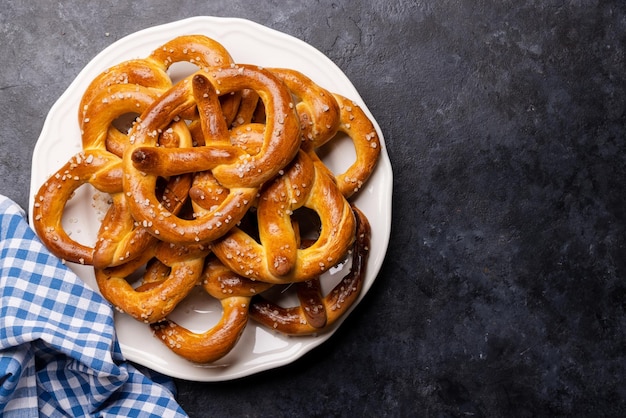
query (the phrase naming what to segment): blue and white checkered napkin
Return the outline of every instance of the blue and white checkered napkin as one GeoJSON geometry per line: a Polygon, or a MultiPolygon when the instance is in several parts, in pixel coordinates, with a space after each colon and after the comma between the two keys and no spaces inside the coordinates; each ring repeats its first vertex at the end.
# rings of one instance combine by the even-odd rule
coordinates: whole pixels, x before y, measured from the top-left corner
{"type": "Polygon", "coordinates": [[[100,295],[86,287],[82,281],[43,246],[25,220],[25,212],[10,199],[0,195],[0,417],[35,417],[39,416],[96,417],[182,417],[186,415],[174,398],[174,386],[170,380],[157,374],[149,378],[147,370],[143,373],[123,358],[115,334],[112,309],[100,295]]]}

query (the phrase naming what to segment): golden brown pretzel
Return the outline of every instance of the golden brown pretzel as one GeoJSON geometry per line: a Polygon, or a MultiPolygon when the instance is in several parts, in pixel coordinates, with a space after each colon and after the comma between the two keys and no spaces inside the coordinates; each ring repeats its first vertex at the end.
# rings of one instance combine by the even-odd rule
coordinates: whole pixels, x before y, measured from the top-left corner
{"type": "Polygon", "coordinates": [[[214,258],[208,258],[202,278],[202,286],[209,295],[219,300],[223,311],[222,316],[218,323],[205,332],[195,333],[168,319],[151,326],[155,335],[177,354],[193,362],[202,363],[212,362],[222,357],[232,350],[240,337],[248,321],[248,310],[251,297],[268,289],[271,285],[252,281],[235,274],[214,258]]]}
{"type": "Polygon", "coordinates": [[[340,107],[340,123],[338,131],[347,134],[351,139],[354,145],[356,154],[356,160],[347,170],[342,173],[335,173],[336,181],[338,186],[344,195],[348,198],[357,192],[365,183],[373,171],[381,151],[381,145],[374,125],[361,108],[355,102],[335,93],[334,95],[340,107]]]}
{"type": "Polygon", "coordinates": [[[276,68],[270,70],[281,78],[299,100],[296,106],[301,122],[302,138],[302,148],[309,152],[320,168],[327,169],[316,153],[317,149],[338,138],[338,133],[343,133],[349,136],[355,146],[356,160],[342,173],[334,173],[339,188],[346,197],[352,196],[364,184],[371,174],[380,154],[380,145],[375,128],[369,118],[357,104],[343,96],[336,94],[332,94],[298,71],[288,69],[276,68]]]}
{"type": "Polygon", "coordinates": [[[143,115],[141,124],[136,125],[133,133],[134,141],[124,159],[124,189],[126,194],[131,197],[130,204],[134,218],[139,222],[147,222],[152,233],[167,241],[180,242],[208,242],[221,236],[242,218],[251,205],[258,188],[262,183],[270,179],[290,161],[299,149],[298,124],[289,92],[277,78],[267,71],[250,66],[234,66],[215,70],[213,74],[198,73],[180,82],[164,95],[143,115]],[[214,210],[190,220],[177,217],[158,204],[153,192],[157,175],[171,175],[210,170],[219,183],[230,190],[228,197],[214,210]],[[217,111],[216,96],[246,89],[253,88],[262,97],[269,116],[265,125],[264,141],[259,154],[251,155],[240,148],[229,145],[229,134],[221,114],[217,111]],[[188,148],[158,148],[154,146],[158,132],[180,113],[197,104],[203,131],[208,138],[203,146],[188,148]]]}
{"type": "MultiPolygon", "coordinates": [[[[62,219],[66,204],[76,190],[85,184],[90,184],[102,192],[114,195],[122,192],[122,172],[121,159],[116,155],[108,151],[106,144],[108,133],[114,120],[121,115],[130,112],[141,112],[158,97],[153,91],[141,87],[122,84],[116,84],[108,88],[106,93],[94,94],[92,106],[85,113],[81,135],[83,144],[83,151],[75,155],[48,180],[38,191],[35,197],[36,203],[34,208],[35,228],[42,240],[57,256],[68,261],[91,264],[93,260],[93,248],[75,241],[63,230],[62,219]]],[[[118,147],[124,147],[123,143],[118,147]]]]}
{"type": "Polygon", "coordinates": [[[303,74],[295,70],[282,68],[274,68],[270,70],[279,77],[299,100],[296,107],[300,120],[301,133],[303,145],[306,149],[319,147],[335,136],[339,127],[340,119],[339,106],[335,98],[331,93],[314,82],[309,78],[303,74]]]}
{"type": "Polygon", "coordinates": [[[235,272],[243,276],[274,284],[307,280],[321,274],[343,258],[354,240],[355,222],[354,216],[349,204],[336,186],[332,178],[315,166],[307,153],[300,151],[295,159],[286,169],[284,174],[276,179],[262,191],[257,204],[259,243],[241,228],[234,228],[225,236],[212,244],[213,251],[222,262],[235,272]],[[293,227],[292,214],[304,206],[318,213],[321,224],[319,235],[311,246],[299,250],[300,237],[293,227]]]}
{"type": "Polygon", "coordinates": [[[356,238],[352,251],[352,269],[325,297],[321,292],[320,277],[307,281],[294,284],[300,302],[298,306],[284,308],[260,295],[253,298],[250,308],[250,317],[271,329],[290,335],[308,335],[322,332],[330,327],[346,312],[359,296],[364,279],[369,251],[370,239],[371,232],[368,220],[361,211],[353,206],[358,222],[356,238]]]}
{"type": "MultiPolygon", "coordinates": [[[[199,70],[208,71],[230,65],[234,65],[234,61],[225,47],[215,40],[203,35],[191,34],[189,35],[183,35],[173,39],[153,51],[147,59],[148,61],[155,62],[165,70],[169,70],[174,64],[182,62],[187,62],[196,66],[199,70]]],[[[229,125],[232,121],[239,105],[241,98],[240,92],[234,92],[233,94],[221,96],[223,113],[229,125]]]]}
{"type": "Polygon", "coordinates": [[[128,142],[128,136],[114,127],[116,119],[127,114],[140,114],[159,97],[160,91],[133,84],[117,84],[95,94],[88,106],[85,107],[81,121],[81,136],[83,149],[89,149],[93,148],[106,149],[121,157],[124,149],[128,142]]]}
{"type": "Polygon", "coordinates": [[[41,240],[55,255],[64,260],[84,264],[91,264],[93,257],[93,248],[78,242],[71,238],[63,228],[62,221],[66,205],[78,188],[88,183],[105,193],[115,194],[122,192],[122,166],[120,158],[105,150],[99,149],[82,151],[74,156],[42,185],[34,197],[33,218],[34,229],[41,240]]]}
{"type": "MultiPolygon", "coordinates": [[[[98,234],[98,238],[94,247],[93,264],[96,268],[104,268],[120,265],[140,256],[150,246],[156,244],[156,239],[143,224],[138,224],[131,215],[127,197],[122,193],[111,196],[112,204],[102,222],[98,234]]],[[[187,200],[192,181],[192,175],[182,175],[168,178],[159,194],[159,202],[172,213],[178,214],[187,200]]],[[[192,146],[192,140],[191,135],[184,120],[173,123],[160,137],[159,146],[163,147],[182,146],[192,146]]]]}
{"type": "Polygon", "coordinates": [[[215,40],[203,35],[192,34],[190,35],[181,35],[169,41],[152,51],[147,60],[156,62],[165,70],[169,69],[172,65],[178,62],[188,62],[197,66],[202,70],[208,71],[209,69],[226,66],[233,62],[229,52],[224,46],[215,40]]]}
{"type": "MultiPolygon", "coordinates": [[[[141,59],[132,59],[113,66],[102,72],[90,83],[81,99],[79,110],[79,124],[82,130],[100,111],[92,108],[96,106],[108,105],[110,101],[121,97],[119,86],[127,86],[131,89],[138,86],[144,89],[153,90],[155,94],[161,94],[172,86],[172,80],[168,74],[168,70],[175,64],[181,62],[187,62],[205,70],[226,65],[233,62],[229,53],[220,43],[208,37],[200,35],[183,35],[169,41],[153,51],[148,57],[141,59]]],[[[108,135],[116,137],[119,133],[115,129],[111,129],[108,135]]],[[[236,106],[239,98],[230,99],[231,106],[236,106]]],[[[130,109],[128,113],[142,113],[139,109],[130,109]]]]}
{"type": "Polygon", "coordinates": [[[170,77],[167,75],[165,67],[155,62],[144,59],[133,59],[121,63],[107,69],[94,78],[85,91],[81,99],[78,118],[80,127],[82,128],[86,118],[88,118],[87,113],[91,112],[90,107],[91,103],[99,104],[103,103],[106,104],[108,100],[107,95],[114,98],[112,89],[121,85],[140,86],[161,91],[168,89],[172,84],[170,77]],[[95,96],[104,94],[104,95],[94,102],[95,96]]]}
{"type": "Polygon", "coordinates": [[[119,310],[128,314],[138,320],[148,323],[156,322],[166,317],[191,290],[197,284],[202,273],[205,258],[209,252],[208,248],[201,246],[184,246],[161,242],[145,250],[141,258],[135,259],[125,265],[115,268],[103,269],[95,268],[95,275],[97,284],[102,295],[119,310]],[[128,280],[139,266],[151,261],[155,263],[160,263],[168,268],[159,270],[170,272],[165,279],[157,282],[154,278],[149,281],[151,285],[134,289],[128,280]]]}

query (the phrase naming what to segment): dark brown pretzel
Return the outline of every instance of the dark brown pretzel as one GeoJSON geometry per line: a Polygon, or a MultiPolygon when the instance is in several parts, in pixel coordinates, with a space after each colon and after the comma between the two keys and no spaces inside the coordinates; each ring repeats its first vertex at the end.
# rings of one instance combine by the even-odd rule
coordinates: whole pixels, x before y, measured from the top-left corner
{"type": "Polygon", "coordinates": [[[368,220],[361,211],[353,207],[358,221],[357,234],[352,251],[352,269],[326,296],[321,293],[320,277],[308,281],[293,284],[301,305],[286,308],[268,300],[261,295],[254,298],[250,307],[250,317],[269,328],[288,335],[306,335],[320,333],[332,326],[350,307],[356,300],[360,293],[365,275],[369,249],[371,232],[368,220]]]}

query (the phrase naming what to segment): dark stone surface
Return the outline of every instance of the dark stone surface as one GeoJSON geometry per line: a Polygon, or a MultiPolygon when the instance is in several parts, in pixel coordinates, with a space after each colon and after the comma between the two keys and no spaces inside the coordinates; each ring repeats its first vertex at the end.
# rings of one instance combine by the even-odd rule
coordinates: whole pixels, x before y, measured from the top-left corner
{"type": "Polygon", "coordinates": [[[289,366],[232,382],[209,384],[178,381],[179,401],[191,416],[426,416],[439,417],[626,416],[626,326],[626,195],[625,88],[626,8],[621,1],[361,1],[212,2],[156,0],[114,5],[99,2],[5,2],[0,13],[0,148],[1,192],[27,207],[32,150],[48,110],[84,65],[111,42],[139,29],[195,15],[235,16],[249,19],[307,41],[332,58],[353,81],[384,132],[395,175],[393,231],[387,259],[371,292],[330,341],[289,366]]]}

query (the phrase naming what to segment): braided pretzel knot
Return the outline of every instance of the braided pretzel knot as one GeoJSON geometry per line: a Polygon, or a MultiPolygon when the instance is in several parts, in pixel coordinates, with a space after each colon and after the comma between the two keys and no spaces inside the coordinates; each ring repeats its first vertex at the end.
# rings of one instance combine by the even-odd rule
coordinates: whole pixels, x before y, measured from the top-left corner
{"type": "Polygon", "coordinates": [[[352,248],[352,269],[325,297],[322,293],[319,276],[308,281],[293,284],[301,305],[285,308],[259,295],[254,298],[250,307],[250,317],[260,323],[270,328],[289,335],[305,335],[319,333],[331,327],[350,307],[357,299],[362,287],[368,256],[371,231],[368,220],[362,212],[353,206],[358,224],[357,228],[356,239],[352,248]]]}
{"type": "Polygon", "coordinates": [[[136,220],[147,225],[152,234],[165,241],[178,242],[209,242],[222,236],[240,220],[251,206],[260,185],[272,178],[293,159],[299,148],[297,117],[293,108],[290,93],[280,81],[268,71],[251,66],[233,66],[216,70],[211,74],[199,72],[180,82],[160,98],[142,117],[142,122],[134,127],[132,134],[134,139],[124,157],[124,189],[129,199],[131,211],[136,220]],[[221,185],[229,189],[229,194],[219,206],[192,219],[183,219],[170,212],[160,204],[153,194],[158,176],[210,171],[221,185]],[[250,155],[243,149],[230,145],[229,135],[216,100],[217,95],[254,88],[262,99],[268,115],[265,125],[263,143],[258,154],[250,155]],[[197,106],[205,138],[205,145],[191,148],[158,148],[154,146],[159,132],[181,113],[193,106],[197,106]]]}
{"type": "Polygon", "coordinates": [[[212,250],[223,263],[240,275],[262,281],[275,284],[308,280],[320,274],[341,260],[347,252],[354,239],[355,221],[350,205],[336,186],[332,178],[315,166],[312,159],[301,150],[283,174],[262,190],[257,205],[258,230],[260,242],[255,241],[247,232],[239,228],[233,228],[226,236],[212,244],[212,250]],[[321,224],[319,236],[311,246],[303,249],[299,248],[300,237],[293,225],[292,215],[301,207],[309,208],[318,214],[321,224]]]}
{"type": "Polygon", "coordinates": [[[193,362],[202,363],[212,362],[222,357],[232,350],[240,337],[248,321],[249,304],[252,297],[268,289],[272,285],[253,281],[235,274],[213,257],[208,257],[202,277],[201,285],[208,294],[220,302],[222,309],[222,315],[219,321],[207,331],[200,333],[193,332],[169,319],[150,325],[156,337],[160,339],[172,350],[179,355],[193,362]]]}

